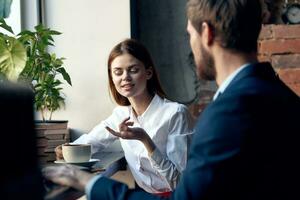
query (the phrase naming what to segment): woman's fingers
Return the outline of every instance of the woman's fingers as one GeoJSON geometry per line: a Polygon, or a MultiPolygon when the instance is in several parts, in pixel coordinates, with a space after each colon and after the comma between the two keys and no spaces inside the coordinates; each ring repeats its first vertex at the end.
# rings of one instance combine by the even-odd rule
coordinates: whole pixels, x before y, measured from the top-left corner
{"type": "Polygon", "coordinates": [[[114,130],[107,126],[104,128],[112,134],[118,137],[121,137],[121,133],[114,130]]]}
{"type": "Polygon", "coordinates": [[[135,139],[140,140],[145,137],[143,136],[146,134],[144,130],[140,128],[131,128],[128,126],[133,126],[134,122],[126,122],[126,119],[128,120],[127,118],[122,122],[125,124],[120,124],[120,132],[118,132],[114,130],[107,126],[105,128],[112,134],[123,139],[135,139]]]}
{"type": "Polygon", "coordinates": [[[107,131],[108,131],[112,134],[123,139],[136,139],[133,137],[133,133],[132,133],[130,128],[128,126],[127,129],[129,130],[123,131],[118,132],[114,130],[107,126],[105,127],[107,131]]]}
{"type": "Polygon", "coordinates": [[[122,124],[124,124],[131,118],[129,117],[125,118],[121,123],[122,124]]]}
{"type": "Polygon", "coordinates": [[[131,122],[127,121],[131,118],[129,117],[126,118],[120,123],[119,128],[120,131],[127,131],[128,126],[133,126],[134,122],[131,122]]]}
{"type": "Polygon", "coordinates": [[[56,160],[61,160],[65,158],[63,158],[62,149],[62,145],[60,145],[55,148],[56,160]]]}
{"type": "Polygon", "coordinates": [[[126,122],[125,125],[128,126],[133,126],[134,124],[134,122],[126,122]]]}

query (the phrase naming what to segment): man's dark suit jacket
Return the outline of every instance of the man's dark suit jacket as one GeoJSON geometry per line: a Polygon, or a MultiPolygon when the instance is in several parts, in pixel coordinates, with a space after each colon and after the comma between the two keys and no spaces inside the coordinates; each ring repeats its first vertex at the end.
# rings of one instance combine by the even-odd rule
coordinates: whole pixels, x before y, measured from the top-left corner
{"type": "MultiPolygon", "coordinates": [[[[278,77],[269,63],[259,63],[245,68],[236,76],[222,94],[205,109],[198,120],[190,151],[186,169],[183,173],[179,184],[170,199],[183,200],[203,200],[212,199],[249,200],[300,199],[300,168],[299,164],[300,152],[300,102],[299,97],[290,90],[278,77]]],[[[140,191],[128,190],[125,185],[106,178],[99,178],[92,189],[91,199],[131,199],[135,200],[154,199],[160,198],[140,191]]]]}

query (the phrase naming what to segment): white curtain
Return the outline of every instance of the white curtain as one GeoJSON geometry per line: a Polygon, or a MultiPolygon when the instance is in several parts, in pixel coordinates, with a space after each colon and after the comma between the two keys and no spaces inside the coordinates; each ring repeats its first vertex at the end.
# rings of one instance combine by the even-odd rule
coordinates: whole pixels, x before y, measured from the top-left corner
{"type": "Polygon", "coordinates": [[[10,12],[10,8],[12,1],[13,0],[0,0],[0,18],[7,18],[9,16],[10,12]]]}

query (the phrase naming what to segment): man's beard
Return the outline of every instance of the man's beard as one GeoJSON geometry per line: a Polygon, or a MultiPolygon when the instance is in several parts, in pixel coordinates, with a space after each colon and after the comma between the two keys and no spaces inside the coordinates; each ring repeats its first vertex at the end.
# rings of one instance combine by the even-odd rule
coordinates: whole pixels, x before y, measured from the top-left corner
{"type": "Polygon", "coordinates": [[[216,75],[215,64],[214,60],[211,54],[207,51],[205,49],[201,44],[200,47],[200,56],[201,56],[199,60],[200,63],[197,64],[198,76],[202,79],[212,81],[216,79],[216,75]]]}

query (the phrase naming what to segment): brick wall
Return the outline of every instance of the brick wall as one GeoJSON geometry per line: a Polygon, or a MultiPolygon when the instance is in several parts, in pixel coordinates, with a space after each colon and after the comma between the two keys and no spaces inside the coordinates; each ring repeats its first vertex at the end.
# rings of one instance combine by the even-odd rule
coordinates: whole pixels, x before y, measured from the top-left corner
{"type": "MultiPolygon", "coordinates": [[[[267,61],[271,62],[274,68],[277,72],[282,80],[293,90],[300,96],[300,25],[270,25],[263,25],[261,33],[259,38],[258,45],[259,61],[267,61]]],[[[210,101],[213,95],[217,88],[211,87],[207,88],[206,85],[210,82],[202,81],[200,83],[200,90],[199,101],[189,107],[192,114],[196,118],[210,101]]]]}
{"type": "Polygon", "coordinates": [[[267,61],[271,62],[274,68],[277,72],[282,80],[293,90],[300,96],[300,25],[265,25],[262,29],[259,40],[258,44],[259,58],[260,61],[267,61]]]}

